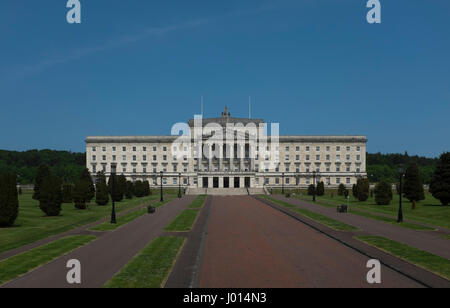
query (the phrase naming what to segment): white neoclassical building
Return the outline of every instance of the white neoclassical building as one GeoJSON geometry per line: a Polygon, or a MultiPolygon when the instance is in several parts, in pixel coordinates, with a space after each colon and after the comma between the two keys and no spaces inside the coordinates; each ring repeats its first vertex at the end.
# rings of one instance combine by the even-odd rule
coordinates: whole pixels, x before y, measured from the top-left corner
{"type": "Polygon", "coordinates": [[[348,187],[357,182],[357,177],[366,177],[366,148],[367,138],[363,136],[306,136],[300,135],[278,136],[278,124],[267,124],[261,119],[233,118],[226,108],[220,117],[203,119],[199,117],[176,125],[172,128],[172,136],[91,136],[86,138],[87,167],[93,175],[102,170],[109,177],[113,166],[118,174],[124,174],[128,180],[148,180],[152,186],[163,185],[167,187],[212,188],[247,188],[255,189],[284,187],[289,188],[304,188],[316,181],[323,181],[327,187],[335,187],[342,183],[348,187]],[[270,126],[271,134],[266,134],[270,126]]]}

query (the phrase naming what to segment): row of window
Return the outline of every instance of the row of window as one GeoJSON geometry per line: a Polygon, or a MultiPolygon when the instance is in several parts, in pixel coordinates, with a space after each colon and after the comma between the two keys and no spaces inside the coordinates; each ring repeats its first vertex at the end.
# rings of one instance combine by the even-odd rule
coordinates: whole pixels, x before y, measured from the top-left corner
{"type": "MultiPolygon", "coordinates": [[[[305,151],[307,152],[311,151],[311,148],[315,148],[310,146],[305,146],[305,151]]],[[[114,152],[118,151],[118,148],[118,147],[112,145],[111,150],[114,152]]],[[[168,147],[166,146],[162,146],[162,150],[163,152],[167,152],[168,151],[168,147]]],[[[336,153],[341,151],[341,146],[335,146],[336,153]]],[[[101,151],[105,152],[107,151],[107,147],[102,145],[101,150],[101,151]]],[[[125,146],[121,146],[123,147],[119,147],[124,152],[128,151],[126,146],[125,146]]],[[[317,152],[321,151],[321,146],[317,146],[316,145],[315,150],[317,152]]],[[[152,146],[152,152],[156,152],[158,147],[156,146],[152,146]]],[[[350,152],[352,147],[350,146],[346,146],[345,149],[348,152],[350,152]]],[[[357,152],[361,152],[361,148],[360,146],[356,146],[355,148],[357,152]]],[[[131,147],[133,152],[137,152],[137,146],[132,146],[134,147],[131,147]]],[[[331,151],[331,146],[326,146],[325,148],[327,152],[331,151]]],[[[300,146],[296,146],[294,151],[299,152],[300,150],[300,146]]],[[[141,151],[146,152],[147,151],[147,147],[143,146],[141,151]]],[[[95,147],[91,147],[92,151],[95,152],[97,151],[97,147],[93,146],[95,147]]],[[[290,146],[285,146],[285,151],[290,151],[290,146]]],[[[270,147],[266,145],[266,151],[270,151],[270,147]]],[[[177,146],[174,146],[173,149],[174,152],[177,151],[177,146]]],[[[186,151],[189,149],[185,146],[182,150],[186,151]]],[[[276,151],[278,151],[280,147],[276,146],[276,151]]],[[[257,146],[256,150],[258,151],[259,150],[259,146],[257,146]]]]}

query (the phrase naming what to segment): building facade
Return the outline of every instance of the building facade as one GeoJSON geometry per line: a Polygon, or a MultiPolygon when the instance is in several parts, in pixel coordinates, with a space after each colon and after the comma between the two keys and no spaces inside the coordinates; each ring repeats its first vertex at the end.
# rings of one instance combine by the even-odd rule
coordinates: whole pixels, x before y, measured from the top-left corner
{"type": "Polygon", "coordinates": [[[340,184],[350,186],[356,183],[358,177],[366,177],[366,150],[367,138],[363,136],[306,136],[298,135],[288,136],[268,135],[264,132],[268,125],[261,119],[232,118],[226,107],[221,117],[215,118],[189,120],[180,130],[185,130],[181,138],[178,130],[176,136],[92,136],[86,138],[87,167],[93,175],[102,170],[109,177],[113,169],[118,174],[123,174],[131,181],[148,180],[151,186],[158,186],[162,183],[165,187],[216,188],[276,188],[284,186],[286,188],[304,188],[315,182],[323,181],[326,187],[336,187],[340,184]]]}

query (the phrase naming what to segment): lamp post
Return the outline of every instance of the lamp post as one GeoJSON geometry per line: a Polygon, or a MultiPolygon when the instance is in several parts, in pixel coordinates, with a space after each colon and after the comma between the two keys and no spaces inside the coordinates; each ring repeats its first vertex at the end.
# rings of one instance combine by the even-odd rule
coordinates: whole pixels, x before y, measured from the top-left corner
{"type": "Polygon", "coordinates": [[[111,179],[111,190],[112,206],[111,219],[110,223],[112,224],[116,224],[115,202],[115,191],[114,193],[115,187],[115,182],[116,170],[116,166],[117,165],[113,164],[111,166],[111,175],[110,173],[111,179]]]}
{"type": "Polygon", "coordinates": [[[160,202],[163,202],[164,198],[163,200],[163,171],[161,171],[160,174],[160,202]]]}
{"type": "Polygon", "coordinates": [[[283,171],[282,176],[282,193],[284,196],[284,177],[285,173],[283,171]]]}
{"type": "Polygon", "coordinates": [[[313,202],[317,201],[316,200],[316,172],[314,169],[313,174],[313,183],[314,187],[313,194],[313,202]]]}
{"type": "Polygon", "coordinates": [[[179,184],[178,182],[179,185],[178,198],[181,198],[182,197],[181,192],[181,173],[179,173],[179,181],[178,179],[179,184]]]}
{"type": "Polygon", "coordinates": [[[403,166],[401,163],[398,167],[399,179],[399,206],[398,217],[397,222],[399,223],[403,222],[402,202],[402,184],[403,170],[403,166]]]}

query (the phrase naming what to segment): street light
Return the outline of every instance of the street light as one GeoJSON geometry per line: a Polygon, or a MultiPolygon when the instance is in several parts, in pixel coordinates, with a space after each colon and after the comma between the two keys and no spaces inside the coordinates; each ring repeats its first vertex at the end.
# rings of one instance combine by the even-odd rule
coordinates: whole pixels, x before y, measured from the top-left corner
{"type": "Polygon", "coordinates": [[[317,201],[316,200],[316,172],[314,169],[313,174],[313,183],[314,187],[313,192],[313,202],[317,201]]]}
{"type": "Polygon", "coordinates": [[[398,167],[399,179],[399,206],[398,217],[397,222],[399,223],[403,222],[402,202],[402,185],[403,169],[403,165],[401,164],[400,163],[398,167]]]}
{"type": "Polygon", "coordinates": [[[113,163],[111,166],[111,175],[110,173],[111,179],[111,190],[112,206],[111,219],[110,223],[112,224],[116,224],[115,202],[115,192],[114,194],[115,185],[116,167],[115,163],[114,165],[113,163]]]}
{"type": "Polygon", "coordinates": [[[284,196],[284,175],[285,175],[283,171],[282,176],[282,193],[284,196]]]}
{"type": "Polygon", "coordinates": [[[178,180],[179,184],[178,198],[181,198],[182,197],[181,192],[181,173],[179,173],[179,182],[178,180]]]}
{"type": "Polygon", "coordinates": [[[160,202],[163,202],[163,171],[160,171],[160,202]]]}

